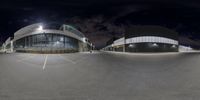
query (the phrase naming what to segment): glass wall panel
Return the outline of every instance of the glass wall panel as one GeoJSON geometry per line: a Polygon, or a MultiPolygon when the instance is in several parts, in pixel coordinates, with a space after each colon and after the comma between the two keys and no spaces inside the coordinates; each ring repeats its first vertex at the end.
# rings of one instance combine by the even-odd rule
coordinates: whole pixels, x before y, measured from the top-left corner
{"type": "Polygon", "coordinates": [[[28,50],[29,49],[40,50],[44,49],[42,50],[74,50],[78,51],[78,40],[67,36],[58,34],[49,33],[47,34],[39,34],[25,37],[15,41],[14,43],[15,45],[15,49],[24,49],[24,48],[28,50]]]}

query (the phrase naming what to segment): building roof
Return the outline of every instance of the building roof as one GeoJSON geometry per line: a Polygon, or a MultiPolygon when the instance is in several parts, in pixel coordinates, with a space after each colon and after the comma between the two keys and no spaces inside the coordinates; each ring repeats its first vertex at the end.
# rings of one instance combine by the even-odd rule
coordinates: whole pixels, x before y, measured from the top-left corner
{"type": "Polygon", "coordinates": [[[146,25],[138,26],[140,25],[136,26],[133,26],[126,28],[125,37],[130,37],[145,36],[156,36],[165,37],[173,39],[178,40],[178,34],[177,32],[172,30],[165,27],[160,26],[146,25]]]}
{"type": "MultiPolygon", "coordinates": [[[[14,41],[27,36],[35,34],[47,33],[58,34],[66,35],[67,36],[72,37],[81,41],[85,41],[82,39],[85,37],[81,32],[77,30],[77,31],[61,30],[49,29],[45,29],[39,30],[39,27],[42,26],[42,23],[38,23],[30,25],[29,25],[25,27],[21,28],[21,29],[14,33],[14,41]]],[[[73,30],[75,30],[74,28],[73,30]]]]}
{"type": "Polygon", "coordinates": [[[37,23],[35,24],[29,25],[20,29],[16,32],[14,34],[15,37],[19,35],[23,35],[28,34],[34,31],[41,25],[43,24],[41,23],[37,23]]]}

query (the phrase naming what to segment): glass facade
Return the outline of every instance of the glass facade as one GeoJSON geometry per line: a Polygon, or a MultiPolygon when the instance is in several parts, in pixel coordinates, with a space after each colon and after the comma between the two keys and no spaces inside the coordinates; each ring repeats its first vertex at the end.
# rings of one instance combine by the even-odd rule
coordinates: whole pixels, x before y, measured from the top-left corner
{"type": "Polygon", "coordinates": [[[19,51],[26,52],[59,52],[57,53],[64,52],[77,52],[79,48],[78,41],[78,40],[64,35],[49,33],[41,33],[43,34],[38,34],[25,37],[15,41],[14,44],[14,48],[15,50],[21,52],[19,51]]]}
{"type": "Polygon", "coordinates": [[[178,52],[178,45],[169,44],[161,43],[154,43],[148,42],[150,43],[136,43],[126,44],[125,47],[126,52],[178,52]]]}
{"type": "Polygon", "coordinates": [[[176,40],[164,37],[154,36],[138,36],[140,37],[136,37],[128,38],[127,39],[121,38],[119,39],[114,41],[113,44],[106,47],[103,49],[110,51],[118,51],[123,52],[121,51],[130,52],[178,52],[178,41],[176,40]]]}

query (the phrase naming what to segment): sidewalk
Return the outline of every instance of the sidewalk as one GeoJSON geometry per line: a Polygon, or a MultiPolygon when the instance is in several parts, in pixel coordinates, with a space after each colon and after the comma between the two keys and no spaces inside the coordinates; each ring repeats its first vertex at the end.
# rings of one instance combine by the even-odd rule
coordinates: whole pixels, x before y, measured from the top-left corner
{"type": "Polygon", "coordinates": [[[175,54],[188,53],[200,53],[200,51],[191,51],[189,52],[190,51],[184,52],[154,52],[156,53],[150,52],[149,53],[147,52],[142,53],[138,52],[139,53],[135,52],[124,52],[110,51],[101,51],[103,52],[112,53],[119,54],[132,55],[164,55],[175,54]]]}

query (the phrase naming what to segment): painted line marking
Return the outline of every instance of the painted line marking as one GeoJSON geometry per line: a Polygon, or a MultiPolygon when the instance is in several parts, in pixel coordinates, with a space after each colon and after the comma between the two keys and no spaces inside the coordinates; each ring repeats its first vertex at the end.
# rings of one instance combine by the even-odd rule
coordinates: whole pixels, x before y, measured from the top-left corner
{"type": "Polygon", "coordinates": [[[46,54],[45,59],[43,66],[43,70],[45,70],[48,57],[48,54],[47,56],[46,54]]]}
{"type": "Polygon", "coordinates": [[[66,61],[70,62],[74,64],[75,64],[77,63],[73,61],[65,57],[64,57],[59,54],[60,57],[66,61]]]}

